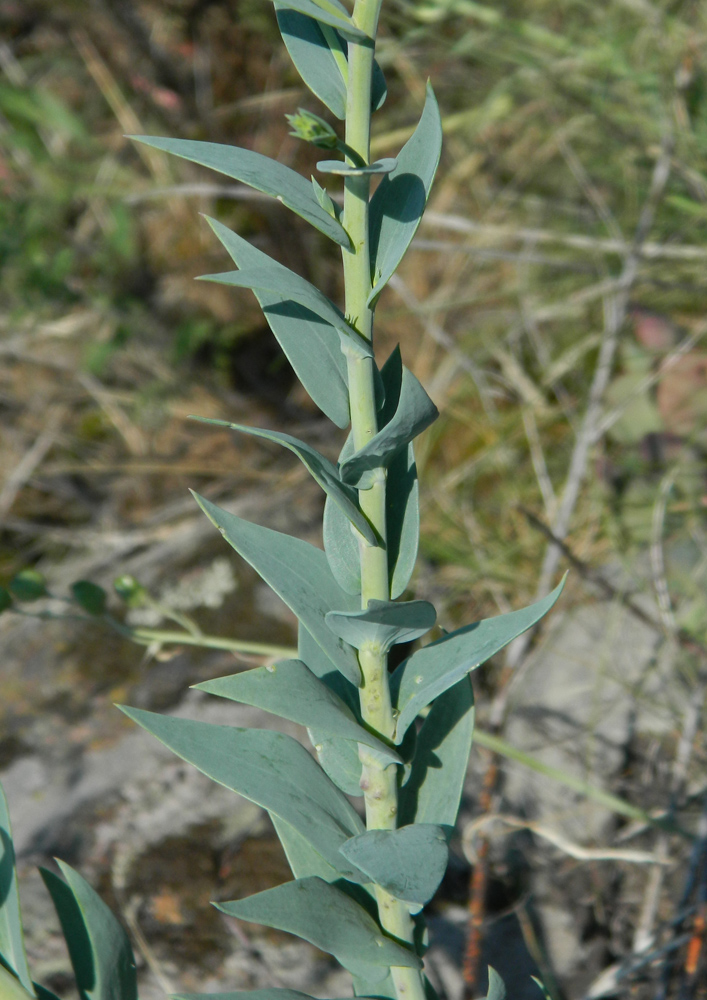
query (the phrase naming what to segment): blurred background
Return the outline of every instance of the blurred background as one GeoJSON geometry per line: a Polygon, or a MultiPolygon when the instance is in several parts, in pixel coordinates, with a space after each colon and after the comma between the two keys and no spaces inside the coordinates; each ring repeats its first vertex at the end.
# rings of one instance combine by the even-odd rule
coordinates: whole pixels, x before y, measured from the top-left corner
{"type": "MultiPolygon", "coordinates": [[[[382,360],[396,343],[443,413],[418,444],[423,530],[414,594],[434,601],[445,629],[524,605],[571,572],[561,603],[540,630],[476,673],[478,731],[450,873],[431,911],[430,975],[444,1000],[482,995],[489,961],[507,978],[512,997],[540,997],[529,976],[541,974],[551,997],[707,997],[707,746],[703,729],[707,666],[707,273],[707,16],[700,2],[547,0],[385,0],[378,55],[390,92],[375,120],[374,154],[394,155],[415,127],[430,76],[442,110],[446,144],[427,216],[377,310],[377,351],[382,360]]],[[[206,633],[289,646],[295,621],[195,509],[188,486],[258,522],[319,542],[322,497],[292,456],[186,419],[191,413],[289,430],[336,458],[342,438],[301,391],[250,293],[193,281],[194,276],[224,269],[224,255],[199,213],[214,215],[336,298],[341,294],[340,264],[334,246],[275,202],[125,138],[141,132],[241,144],[310,174],[319,155],[290,137],[284,115],[301,105],[322,112],[295,75],[266,0],[0,0],[0,584],[29,566],[46,575],[52,596],[0,617],[0,772],[14,818],[35,977],[63,996],[72,994],[69,965],[33,865],[56,855],[81,868],[124,918],[139,954],[144,994],[282,986],[342,997],[348,988],[326,957],[282,934],[228,922],[207,903],[255,892],[288,878],[286,862],[264,816],[151,746],[112,706],[115,701],[239,724],[273,724],[251,710],[217,706],[187,686],[263,660],[157,641],[142,649],[99,623],[68,620],[62,598],[78,578],[111,588],[114,577],[132,573],[172,614],[191,616],[206,633]]],[[[127,609],[111,595],[109,605],[121,622],[167,628],[160,608],[127,609]]]]}

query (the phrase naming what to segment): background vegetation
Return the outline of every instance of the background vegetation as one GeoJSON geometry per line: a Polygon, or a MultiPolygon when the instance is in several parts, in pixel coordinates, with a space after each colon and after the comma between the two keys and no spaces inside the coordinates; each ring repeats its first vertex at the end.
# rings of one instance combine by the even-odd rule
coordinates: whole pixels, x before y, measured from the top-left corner
{"type": "MultiPolygon", "coordinates": [[[[694,830],[705,792],[706,571],[707,291],[707,83],[705,6],[696,2],[508,0],[491,5],[466,0],[386,1],[379,58],[390,87],[373,152],[392,154],[413,128],[430,75],[443,111],[446,143],[439,178],[418,239],[377,309],[380,354],[397,343],[443,413],[420,448],[424,534],[416,596],[433,597],[449,624],[521,606],[551,584],[569,560],[573,569],[564,607],[608,600],[656,635],[655,660],[670,655],[671,724],[657,737],[628,741],[622,766],[598,782],[641,810],[669,810],[672,819],[694,830]]],[[[212,498],[243,496],[253,512],[282,510],[306,532],[318,501],[292,460],[185,421],[187,413],[300,427],[333,457],[339,444],[296,387],[250,296],[190,280],[221,267],[222,258],[198,212],[216,216],[336,296],[337,263],[319,235],[240,187],[124,139],[126,132],[178,135],[248,146],[307,171],[315,159],[289,136],[285,118],[304,93],[278,39],[271,6],[261,0],[0,0],[0,468],[0,583],[28,564],[44,569],[59,592],[82,575],[103,583],[128,570],[158,589],[191,579],[207,545],[185,489],[193,485],[212,498]]],[[[706,850],[645,826],[632,832],[648,851],[672,851],[669,867],[595,864],[583,885],[581,935],[598,943],[589,976],[561,977],[551,990],[583,997],[602,970],[614,969],[614,990],[646,990],[639,995],[705,996],[698,921],[707,906],[706,850]]],[[[75,721],[148,683],[131,646],[96,631],[40,634],[32,641],[60,643],[54,673],[39,690],[18,661],[6,660],[0,767],[28,748],[28,718],[55,710],[75,721]]],[[[523,904],[533,885],[507,878],[507,857],[489,849],[481,831],[471,892],[464,869],[448,897],[471,904],[476,923],[523,904]]],[[[293,632],[241,582],[240,597],[224,608],[198,611],[203,628],[288,643],[293,632]]],[[[501,738],[512,695],[511,668],[522,671],[528,649],[519,646],[478,681],[481,729],[501,738]]],[[[479,757],[477,791],[468,816],[499,809],[501,780],[479,757]]],[[[158,698],[165,705],[204,669],[193,661],[172,681],[165,663],[158,698]]],[[[552,973],[552,946],[522,921],[533,957],[552,973]]],[[[606,845],[625,831],[626,813],[605,830],[606,845]]],[[[475,980],[477,942],[473,933],[466,971],[475,980]]],[[[647,694],[641,681],[630,690],[638,705],[647,694]]]]}

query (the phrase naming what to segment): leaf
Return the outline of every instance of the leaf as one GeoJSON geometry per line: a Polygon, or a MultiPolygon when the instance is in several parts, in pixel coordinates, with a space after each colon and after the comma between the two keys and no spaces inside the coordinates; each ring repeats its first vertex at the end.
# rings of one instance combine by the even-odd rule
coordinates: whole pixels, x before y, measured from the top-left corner
{"type": "Polygon", "coordinates": [[[379,981],[369,981],[365,977],[353,975],[352,982],[355,997],[366,997],[379,998],[379,1000],[397,1000],[397,992],[390,971],[385,978],[379,981]]]}
{"type": "Polygon", "coordinates": [[[435,624],[437,615],[434,606],[427,601],[391,602],[369,600],[367,609],[355,612],[329,612],[326,616],[326,623],[333,632],[349,644],[360,650],[364,644],[375,644],[386,654],[393,644],[413,641],[428,632],[435,624]]]}
{"type": "MultiPolygon", "coordinates": [[[[336,29],[312,18],[283,6],[276,0],[275,5],[278,23],[285,45],[295,66],[306,85],[329,109],[340,120],[345,120],[348,75],[347,54],[347,42],[336,29]]],[[[383,74],[378,63],[374,61],[372,96],[372,110],[378,110],[385,101],[387,90],[383,74]]]]}
{"type": "Polygon", "coordinates": [[[72,584],[71,588],[74,599],[82,608],[90,614],[96,616],[102,615],[106,609],[107,594],[103,588],[87,580],[79,580],[72,584]]]}
{"type": "Polygon", "coordinates": [[[288,317],[292,315],[292,303],[308,310],[335,328],[340,335],[342,351],[358,358],[373,356],[370,343],[357,332],[328,298],[305,279],[279,264],[273,262],[267,266],[244,269],[236,271],[201,276],[197,279],[264,292],[275,293],[283,298],[281,302],[267,307],[269,313],[288,317]]]}
{"type": "Polygon", "coordinates": [[[0,1000],[27,1000],[37,995],[34,993],[29,993],[19,980],[6,969],[2,963],[0,963],[0,1000]]]}
{"type": "Polygon", "coordinates": [[[421,968],[422,962],[411,950],[386,937],[367,911],[338,888],[317,877],[296,880],[251,896],[246,899],[216,904],[219,909],[231,916],[296,934],[322,950],[335,956],[338,962],[354,974],[374,978],[378,971],[382,979],[390,966],[421,968]]]}
{"type": "MultiPolygon", "coordinates": [[[[399,793],[399,824],[426,823],[440,824],[451,835],[456,821],[466,776],[474,729],[474,696],[470,677],[466,676],[436,699],[418,733],[409,776],[399,793]]],[[[414,733],[414,726],[407,733],[414,733]]]]}
{"type": "Polygon", "coordinates": [[[338,788],[347,795],[353,797],[359,797],[363,795],[360,785],[362,773],[362,766],[357,749],[350,741],[329,736],[314,729],[309,732],[310,739],[316,751],[319,763],[325,772],[338,788]]]}
{"type": "Polygon", "coordinates": [[[181,993],[171,994],[171,1000],[315,1000],[311,996],[296,990],[281,988],[272,988],[255,990],[222,992],[218,993],[181,993]]]}
{"type": "Polygon", "coordinates": [[[194,493],[197,503],[230,544],[258,573],[292,610],[322,648],[337,669],[350,681],[356,685],[360,684],[360,670],[356,656],[352,649],[334,636],[325,624],[325,614],[332,610],[352,610],[357,603],[339,587],[330,571],[324,552],[299,539],[243,520],[194,493]]]}
{"type": "Polygon", "coordinates": [[[374,748],[391,762],[402,763],[400,755],[359,725],[350,708],[300,660],[286,660],[272,665],[248,670],[234,675],[211,680],[195,685],[196,689],[221,697],[258,707],[309,728],[316,727],[318,731],[336,735],[343,740],[352,741],[355,750],[359,743],[374,748]]]}
{"type": "MultiPolygon", "coordinates": [[[[290,303],[290,314],[286,316],[274,311],[288,301],[286,297],[274,293],[254,290],[267,321],[301,382],[314,401],[337,426],[344,428],[350,423],[347,365],[341,350],[341,337],[336,329],[313,312],[294,303],[290,303]]],[[[255,268],[271,265],[275,266],[276,262],[216,220],[206,217],[209,224],[238,267],[255,268]]]]}
{"type": "Polygon", "coordinates": [[[341,878],[340,872],[327,862],[312,846],[305,837],[292,826],[276,814],[270,813],[270,818],[280,841],[295,879],[316,875],[328,882],[335,882],[341,878]]]}
{"type": "MultiPolygon", "coordinates": [[[[361,575],[359,542],[351,530],[348,520],[334,502],[327,499],[324,509],[323,524],[323,541],[328,563],[338,584],[349,595],[361,595],[361,575]]],[[[353,434],[349,433],[339,456],[339,467],[354,453],[353,434]]]]}
{"type": "MultiPolygon", "coordinates": [[[[399,597],[407,587],[415,565],[419,540],[419,491],[413,444],[401,450],[389,463],[386,494],[388,562],[392,599],[399,597]]],[[[325,503],[323,531],[326,554],[333,573],[342,589],[353,595],[361,594],[360,557],[357,542],[350,529],[347,521],[332,502],[325,503]]],[[[380,373],[385,395],[385,402],[380,415],[379,425],[384,427],[394,414],[399,401],[403,369],[399,348],[395,347],[380,373]]],[[[339,464],[343,465],[354,453],[353,437],[349,435],[339,457],[339,464]]]]}
{"type": "Polygon", "coordinates": [[[400,449],[407,445],[437,418],[438,410],[418,380],[407,368],[403,367],[401,388],[397,407],[394,415],[371,440],[340,466],[340,474],[342,481],[362,489],[369,488],[373,483],[372,471],[388,464],[400,449]]]}
{"type": "Polygon", "coordinates": [[[362,30],[354,26],[345,7],[336,0],[278,0],[279,5],[308,16],[324,24],[332,26],[350,39],[361,42],[369,38],[362,30]]]}
{"type": "Polygon", "coordinates": [[[444,876],[448,861],[448,847],[446,835],[441,826],[427,823],[417,823],[393,830],[369,830],[347,841],[339,850],[352,863],[393,896],[407,903],[423,906],[434,896],[444,876]]]}
{"type": "Polygon", "coordinates": [[[506,988],[503,979],[493,967],[488,966],[488,990],[485,1000],[505,1000],[506,996],[506,988]]]}
{"type": "Polygon", "coordinates": [[[298,629],[298,658],[307,665],[311,672],[339,696],[352,711],[355,716],[358,711],[360,701],[357,687],[340,672],[330,658],[316,641],[311,634],[300,622],[298,629]]]}
{"type": "Polygon", "coordinates": [[[564,578],[550,595],[524,609],[487,619],[461,628],[417,651],[400,665],[391,677],[391,695],[398,712],[396,742],[400,742],[407,728],[421,710],[465,675],[480,665],[541,619],[555,604],[564,586],[564,578]]]}
{"type": "Polygon", "coordinates": [[[92,1000],[137,1000],[137,979],[133,953],[126,932],[103,900],[79,874],[64,862],[56,861],[65,880],[45,869],[39,870],[51,896],[65,937],[80,996],[92,1000]]]}
{"type": "Polygon", "coordinates": [[[24,602],[33,602],[47,596],[46,580],[43,574],[36,570],[32,569],[26,569],[19,572],[9,583],[9,592],[17,599],[24,602]]]}
{"type": "Polygon", "coordinates": [[[341,71],[341,63],[347,63],[347,43],[334,28],[325,33],[321,22],[282,6],[279,2],[275,2],[278,23],[283,40],[295,66],[306,85],[338,119],[343,121],[346,116],[346,81],[341,71]]]}
{"type": "Polygon", "coordinates": [[[259,153],[243,148],[222,144],[184,139],[131,135],[131,139],[175,155],[233,178],[277,199],[339,245],[347,249],[351,247],[350,239],[341,224],[325,212],[318,203],[309,183],[304,177],[283,164],[259,153]]]}
{"type": "Polygon", "coordinates": [[[428,81],[425,106],[416,130],[400,152],[396,169],[382,180],[370,203],[370,231],[372,278],[373,288],[368,300],[369,306],[374,302],[395,271],[412,240],[422,217],[439,161],[442,145],[442,124],[435,96],[428,81]]]}
{"type": "Polygon", "coordinates": [[[280,444],[298,456],[310,473],[324,491],[337,505],[347,519],[371,545],[377,544],[376,534],[365,516],[360,509],[356,491],[340,481],[336,467],[315,449],[306,443],[287,434],[275,431],[248,426],[210,418],[193,417],[202,422],[226,427],[280,444]]]}
{"type": "Polygon", "coordinates": [[[11,593],[4,587],[0,585],[0,614],[12,607],[13,603],[11,593]]]}
{"type": "Polygon", "coordinates": [[[326,776],[311,755],[292,737],[272,731],[216,725],[119,706],[123,712],[181,757],[212,779],[280,817],[297,829],[322,856],[345,877],[355,881],[365,880],[355,868],[342,862],[337,850],[344,841],[362,830],[362,821],[348,801],[326,776]]]}
{"type": "Polygon", "coordinates": [[[419,488],[413,446],[411,442],[407,449],[402,449],[391,461],[388,468],[386,501],[387,509],[387,542],[389,573],[391,580],[391,598],[398,598],[407,588],[416,563],[419,540],[419,488]]]}
{"type": "Polygon", "coordinates": [[[0,784],[0,955],[10,971],[14,973],[25,990],[34,996],[34,991],[26,956],[15,863],[15,855],[8,806],[2,786],[0,784]]]}
{"type": "Polygon", "coordinates": [[[365,176],[390,174],[395,168],[398,161],[394,158],[384,158],[364,166],[352,166],[340,160],[323,160],[317,162],[316,167],[321,173],[346,176],[365,176]]]}

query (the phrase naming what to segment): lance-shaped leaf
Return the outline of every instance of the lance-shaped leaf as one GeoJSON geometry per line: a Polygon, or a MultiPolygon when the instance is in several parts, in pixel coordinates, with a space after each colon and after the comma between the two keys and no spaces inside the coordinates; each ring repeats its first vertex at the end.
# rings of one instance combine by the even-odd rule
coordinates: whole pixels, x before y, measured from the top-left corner
{"type": "Polygon", "coordinates": [[[203,422],[228,427],[233,430],[259,437],[281,445],[297,455],[313,477],[325,492],[337,505],[347,519],[371,545],[377,544],[376,535],[370,523],[360,509],[356,492],[353,488],[341,482],[335,465],[308,444],[290,435],[271,430],[242,425],[216,419],[194,417],[203,422]]]}
{"type": "MultiPolygon", "coordinates": [[[[283,6],[278,0],[274,0],[278,23],[284,43],[300,75],[307,86],[330,110],[339,120],[344,120],[346,115],[346,98],[348,74],[347,54],[347,42],[336,29],[317,20],[283,6]]],[[[384,102],[387,93],[385,80],[378,63],[374,61],[372,96],[372,110],[378,110],[384,102]]]]}
{"type": "Polygon", "coordinates": [[[36,997],[37,993],[30,993],[13,974],[8,971],[2,963],[0,963],[0,997],[3,1000],[31,1000],[32,997],[36,997]]]}
{"type": "Polygon", "coordinates": [[[387,465],[402,447],[406,446],[435,420],[438,415],[437,409],[419,381],[407,368],[403,367],[400,394],[395,414],[371,440],[340,466],[340,475],[343,481],[363,489],[369,488],[373,481],[373,471],[387,465]]]}
{"type": "Polygon", "coordinates": [[[326,623],[333,632],[349,644],[360,650],[364,644],[378,646],[382,652],[387,653],[393,644],[413,641],[428,632],[436,622],[436,611],[433,605],[426,601],[392,602],[373,600],[369,600],[367,609],[355,612],[329,612],[326,617],[326,623]]]}
{"type": "Polygon", "coordinates": [[[243,148],[208,142],[172,138],[131,135],[130,138],[209,168],[239,181],[278,200],[341,246],[348,249],[351,245],[349,237],[340,223],[325,212],[319,204],[308,180],[285,165],[259,153],[243,148]]]}
{"type": "Polygon", "coordinates": [[[390,174],[395,168],[398,161],[394,158],[384,158],[364,166],[353,166],[339,160],[326,160],[318,161],[316,165],[317,170],[323,173],[344,176],[369,176],[379,174],[390,174]]]}
{"type": "Polygon", "coordinates": [[[354,974],[374,979],[377,972],[382,979],[390,966],[421,968],[422,962],[411,950],[387,937],[365,909],[338,888],[315,876],[296,880],[251,896],[242,900],[215,904],[228,915],[295,934],[334,956],[346,968],[354,974]]]}
{"type": "Polygon", "coordinates": [[[305,663],[312,673],[321,680],[343,700],[354,714],[359,710],[359,697],[357,687],[340,672],[327,654],[316,641],[308,630],[300,622],[298,629],[298,658],[305,663]]]}
{"type": "MultiPolygon", "coordinates": [[[[348,795],[361,796],[362,792],[360,788],[361,766],[357,746],[349,741],[312,728],[307,732],[316,751],[319,762],[325,772],[336,785],[348,795]]],[[[340,673],[323,650],[315,641],[307,630],[300,624],[298,632],[298,654],[300,659],[306,663],[310,670],[338,695],[354,713],[358,710],[359,700],[357,688],[340,673]]],[[[307,874],[322,874],[318,871],[302,872],[293,870],[297,878],[307,874]]]]}
{"type": "Polygon", "coordinates": [[[268,313],[288,317],[292,315],[292,304],[310,311],[336,329],[340,336],[342,351],[355,357],[371,357],[372,351],[370,343],[355,330],[331,301],[310,282],[281,265],[276,264],[230,272],[200,276],[200,280],[246,288],[262,293],[276,294],[282,297],[281,303],[267,307],[268,313]]]}
{"type": "MultiPolygon", "coordinates": [[[[450,837],[455,825],[465,781],[474,728],[474,699],[471,678],[466,676],[435,700],[417,736],[409,777],[399,792],[399,821],[401,825],[416,823],[432,823],[441,825],[450,837]]],[[[408,734],[416,732],[413,728],[408,729],[408,734]]]]}
{"type": "Polygon", "coordinates": [[[324,552],[297,538],[243,520],[194,493],[198,504],[232,547],[248,562],[291,609],[334,664],[348,680],[358,685],[360,681],[360,670],[354,650],[333,635],[325,622],[325,615],[332,610],[353,610],[358,602],[340,588],[331,572],[324,552]]]}
{"type": "Polygon", "coordinates": [[[283,988],[266,989],[243,991],[235,991],[216,993],[201,993],[197,994],[187,993],[170,994],[171,1000],[315,1000],[310,996],[299,991],[283,988]]]}
{"type": "MultiPolygon", "coordinates": [[[[349,424],[349,400],[346,361],[342,353],[340,334],[334,327],[312,311],[290,301],[288,305],[289,315],[277,312],[288,300],[284,296],[270,292],[254,290],[270,327],[304,387],[314,401],[337,426],[344,428],[349,424]]],[[[277,262],[217,221],[207,217],[207,221],[233,260],[239,268],[282,267],[277,262]]]]}
{"type": "Polygon", "coordinates": [[[316,727],[319,732],[336,735],[342,739],[353,742],[354,748],[360,743],[375,749],[390,762],[402,763],[399,754],[363,728],[356,720],[350,708],[300,660],[286,660],[272,665],[248,670],[237,674],[200,683],[194,687],[211,694],[258,707],[308,728],[316,727]]]}
{"type": "MultiPolygon", "coordinates": [[[[505,1000],[507,993],[504,981],[500,975],[493,967],[488,966],[488,989],[487,994],[484,1000],[505,1000]]],[[[535,979],[536,983],[539,980],[535,979]]]]}
{"type": "Polygon", "coordinates": [[[57,861],[64,879],[45,869],[40,871],[54,904],[68,948],[80,996],[84,1000],[137,1000],[137,978],[133,954],[127,934],[109,908],[92,888],[80,875],[64,862],[57,861]]]}
{"type": "MultiPolygon", "coordinates": [[[[412,442],[407,449],[401,449],[389,463],[387,477],[388,487],[386,493],[387,535],[386,540],[392,599],[399,597],[407,587],[415,565],[419,540],[419,489],[412,442]]],[[[342,588],[348,593],[356,595],[361,593],[360,564],[358,544],[346,520],[334,503],[328,501],[325,506],[323,532],[325,550],[333,573],[342,588]]],[[[399,348],[396,347],[380,371],[385,394],[385,403],[380,415],[379,426],[384,426],[393,417],[399,401],[403,370],[399,348]]],[[[349,435],[339,457],[339,466],[343,465],[354,453],[353,437],[349,435]]]]}
{"type": "Polygon", "coordinates": [[[366,881],[365,877],[338,855],[338,849],[345,840],[363,830],[362,821],[348,801],[326,776],[311,755],[292,737],[274,731],[221,726],[120,706],[123,712],[181,757],[212,779],[280,817],[297,829],[322,856],[345,877],[354,881],[366,881]]]}
{"type": "Polygon", "coordinates": [[[401,664],[391,676],[391,695],[398,712],[396,743],[401,741],[408,727],[422,709],[473,669],[483,663],[517,637],[535,624],[552,608],[564,587],[564,579],[549,596],[523,609],[488,619],[461,628],[419,650],[401,664]]]}
{"type": "Polygon", "coordinates": [[[442,125],[436,99],[428,82],[425,106],[416,130],[398,155],[396,169],[382,180],[371,201],[370,218],[372,280],[373,288],[369,298],[369,305],[374,302],[395,271],[412,240],[421,220],[439,161],[442,145],[442,125]]]}
{"type": "MultiPolygon", "coordinates": [[[[34,991],[26,955],[20,907],[14,850],[8,806],[2,785],[0,785],[0,955],[7,966],[17,977],[23,989],[34,996],[34,991]]],[[[12,985],[8,981],[7,990],[12,985]]]]}
{"type": "Polygon", "coordinates": [[[309,737],[317,753],[318,761],[325,772],[338,788],[350,797],[359,797],[364,794],[360,786],[362,774],[362,765],[357,748],[350,742],[313,729],[309,731],[309,737]]]}
{"type": "Polygon", "coordinates": [[[340,873],[323,858],[312,846],[307,839],[292,826],[274,813],[270,813],[270,818],[283,848],[294,877],[298,879],[316,875],[328,882],[337,882],[341,877],[340,873]]]}
{"type": "Polygon", "coordinates": [[[364,41],[369,38],[362,30],[354,26],[345,7],[336,0],[278,0],[279,5],[313,18],[323,24],[331,26],[339,31],[346,37],[359,42],[364,41]]]}
{"type": "Polygon", "coordinates": [[[369,830],[347,841],[340,849],[346,858],[369,876],[373,882],[387,890],[390,894],[407,903],[422,907],[433,897],[444,876],[448,861],[448,847],[446,835],[441,826],[427,823],[417,823],[394,830],[369,830]]]}

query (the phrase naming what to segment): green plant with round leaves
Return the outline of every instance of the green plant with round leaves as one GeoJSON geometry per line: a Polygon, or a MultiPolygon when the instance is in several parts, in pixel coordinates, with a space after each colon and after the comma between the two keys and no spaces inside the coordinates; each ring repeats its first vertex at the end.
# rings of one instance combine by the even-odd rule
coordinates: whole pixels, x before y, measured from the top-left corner
{"type": "MultiPolygon", "coordinates": [[[[138,141],[212,169],[275,198],[329,238],[342,253],[345,299],[339,303],[214,219],[208,221],[234,267],[203,279],[253,291],[273,332],[310,397],[339,428],[351,427],[337,463],[286,433],[233,424],[231,429],[277,442],[297,455],[326,494],[323,548],[245,520],[195,493],[195,500],[217,530],[294,612],[300,624],[296,657],[196,686],[215,696],[252,705],[306,727],[315,755],[293,738],[275,731],[217,725],[122,707],[130,718],[209,777],[268,810],[290,864],[293,880],[246,898],[218,903],[225,914],[296,934],[334,956],[351,975],[355,995],[395,1000],[424,1000],[435,994],[424,973],[424,910],[443,878],[473,737],[474,703],[470,673],[544,616],[557,600],[561,588],[529,608],[468,625],[421,647],[389,674],[388,657],[394,644],[425,638],[437,620],[429,602],[404,599],[418,553],[419,513],[414,441],[438,416],[436,407],[397,349],[381,366],[374,349],[374,316],[378,299],[412,241],[424,211],[443,145],[440,113],[430,84],[417,128],[396,157],[370,163],[371,118],[385,96],[385,83],[374,56],[381,0],[355,0],[351,12],[337,0],[275,0],[282,38],[305,83],[344,128],[302,108],[288,118],[295,135],[341,158],[318,162],[318,171],[343,186],[343,210],[321,183],[251,150],[188,139],[133,137],[138,141]],[[364,820],[347,796],[362,798],[364,820]],[[373,175],[382,177],[371,195],[373,175]]],[[[134,1000],[135,975],[123,933],[81,878],[63,865],[64,880],[44,875],[67,938],[81,994],[96,1000],[134,1000]]],[[[4,972],[16,990],[32,991],[12,909],[8,932],[0,941],[4,972]]],[[[105,616],[105,593],[83,580],[73,586],[73,600],[91,616],[105,616]]],[[[138,582],[124,577],[115,588],[129,607],[150,599],[138,582]]],[[[303,995],[283,989],[254,990],[251,1000],[292,1000],[303,995]]],[[[22,593],[11,583],[12,596],[26,600],[42,595],[40,581],[26,576],[22,593]]],[[[504,992],[498,976],[490,975],[489,999],[500,1000],[504,992]]],[[[193,642],[208,645],[196,632],[193,642]]]]}

